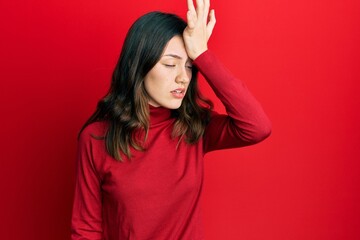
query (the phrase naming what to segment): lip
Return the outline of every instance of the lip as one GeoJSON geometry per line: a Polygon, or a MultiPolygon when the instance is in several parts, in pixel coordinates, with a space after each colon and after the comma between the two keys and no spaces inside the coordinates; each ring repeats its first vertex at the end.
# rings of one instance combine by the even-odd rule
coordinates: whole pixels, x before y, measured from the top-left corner
{"type": "Polygon", "coordinates": [[[185,88],[179,88],[175,89],[169,92],[171,93],[173,97],[180,99],[184,98],[186,92],[185,88]]]}

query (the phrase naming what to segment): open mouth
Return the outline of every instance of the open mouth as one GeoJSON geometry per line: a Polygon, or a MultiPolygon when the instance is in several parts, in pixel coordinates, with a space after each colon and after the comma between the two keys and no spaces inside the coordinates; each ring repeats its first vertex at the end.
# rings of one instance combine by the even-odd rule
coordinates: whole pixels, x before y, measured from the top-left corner
{"type": "Polygon", "coordinates": [[[179,93],[177,94],[181,93],[184,93],[184,90],[174,90],[170,92],[175,93],[179,93]]]}
{"type": "Polygon", "coordinates": [[[171,90],[171,94],[176,98],[183,98],[185,95],[185,89],[176,89],[172,91],[171,90]]]}

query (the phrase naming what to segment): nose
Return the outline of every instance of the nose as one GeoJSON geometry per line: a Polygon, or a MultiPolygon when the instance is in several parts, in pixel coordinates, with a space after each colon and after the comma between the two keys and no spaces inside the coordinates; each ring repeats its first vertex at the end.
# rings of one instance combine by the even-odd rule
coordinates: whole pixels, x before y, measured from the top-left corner
{"type": "Polygon", "coordinates": [[[189,71],[186,67],[184,68],[180,71],[179,72],[177,76],[175,81],[178,83],[186,84],[186,83],[190,82],[192,75],[191,70],[189,71]]]}

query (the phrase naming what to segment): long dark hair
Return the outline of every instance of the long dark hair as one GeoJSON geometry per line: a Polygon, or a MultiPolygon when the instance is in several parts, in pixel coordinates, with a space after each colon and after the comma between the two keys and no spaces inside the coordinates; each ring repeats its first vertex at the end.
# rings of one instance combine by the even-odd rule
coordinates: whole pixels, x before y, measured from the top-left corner
{"type": "MultiPolygon", "coordinates": [[[[105,135],[99,137],[105,139],[106,149],[110,156],[118,160],[122,160],[121,152],[131,159],[130,146],[137,150],[144,150],[142,142],[146,140],[149,127],[149,113],[148,96],[144,87],[144,79],[146,75],[160,59],[167,44],[173,36],[181,36],[187,24],[184,20],[173,14],[157,12],[151,12],[139,18],[131,27],[127,35],[118,61],[113,73],[110,88],[108,92],[98,103],[96,110],[83,126],[80,132],[87,126],[92,123],[98,121],[107,121],[109,125],[105,135]],[[144,140],[139,140],[135,135],[138,130],[145,131],[144,140]]],[[[192,144],[196,142],[202,137],[206,125],[210,117],[210,111],[214,105],[209,100],[204,99],[198,90],[197,81],[197,70],[195,66],[192,68],[193,74],[186,95],[181,105],[178,109],[172,110],[172,116],[176,119],[173,130],[173,138],[179,137],[179,141],[184,138],[187,143],[192,144]]]]}

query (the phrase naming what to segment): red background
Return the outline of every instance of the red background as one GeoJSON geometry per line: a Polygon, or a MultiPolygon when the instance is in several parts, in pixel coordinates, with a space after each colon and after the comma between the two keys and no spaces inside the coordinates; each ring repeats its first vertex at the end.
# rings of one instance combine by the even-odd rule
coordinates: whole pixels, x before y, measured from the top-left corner
{"type": "MultiPolygon", "coordinates": [[[[270,138],[258,145],[241,149],[215,152],[207,155],[205,164],[204,215],[206,236],[208,240],[227,239],[289,239],[293,240],[314,239],[360,239],[360,115],[359,111],[360,101],[360,2],[356,0],[307,0],[299,1],[277,0],[255,0],[229,1],[212,0],[212,6],[216,9],[217,25],[209,46],[233,73],[244,81],[262,104],[273,123],[273,132],[270,138]]],[[[1,239],[59,240],[68,239],[74,183],[74,167],[77,132],[94,108],[98,99],[105,93],[126,32],[133,21],[143,13],[153,10],[171,11],[184,16],[186,0],[160,0],[114,1],[76,0],[72,1],[36,0],[0,1],[0,89],[1,115],[0,142],[1,150],[0,173],[0,235],[1,239]]],[[[204,90],[216,103],[217,110],[224,111],[206,84],[202,84],[204,90]]]]}

